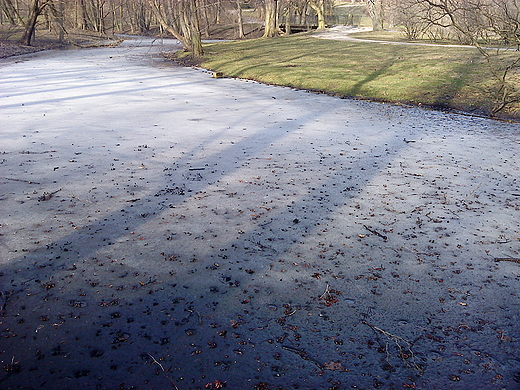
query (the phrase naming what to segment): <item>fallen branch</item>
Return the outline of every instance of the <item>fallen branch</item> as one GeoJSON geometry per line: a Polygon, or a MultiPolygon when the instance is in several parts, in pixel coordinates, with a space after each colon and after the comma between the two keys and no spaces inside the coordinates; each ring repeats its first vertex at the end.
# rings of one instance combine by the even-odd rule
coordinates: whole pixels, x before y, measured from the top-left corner
{"type": "Polygon", "coordinates": [[[80,201],[93,204],[95,202],[89,201],[91,200],[84,199],[77,197],[74,195],[72,195],[72,199],[76,199],[80,201]]]}
{"type": "MultiPolygon", "coordinates": [[[[365,320],[362,320],[362,323],[370,327],[375,331],[383,334],[389,340],[394,342],[399,352],[399,356],[406,366],[409,368],[417,370],[421,374],[423,373],[423,369],[417,365],[415,359],[415,355],[411,348],[412,344],[407,340],[399,336],[390,333],[376,326],[369,323],[365,320]]],[[[386,347],[387,356],[389,355],[388,346],[387,342],[386,347]]]]}
{"type": "Polygon", "coordinates": [[[513,262],[519,264],[520,264],[520,258],[494,258],[494,261],[497,262],[506,261],[513,262]]]}
{"type": "Polygon", "coordinates": [[[13,181],[24,182],[30,184],[35,184],[39,185],[42,183],[30,181],[21,179],[11,178],[5,178],[3,179],[13,181]]]}
{"type": "Polygon", "coordinates": [[[305,360],[307,360],[315,364],[319,369],[323,369],[325,365],[323,365],[315,359],[309,356],[308,355],[304,350],[302,350],[289,346],[282,345],[283,349],[296,354],[298,355],[305,360]]]}
{"type": "Polygon", "coordinates": [[[57,151],[55,150],[49,150],[47,151],[38,152],[28,151],[19,151],[20,154],[41,154],[54,153],[57,151]]]}
{"type": "Polygon", "coordinates": [[[13,294],[13,292],[9,292],[5,291],[5,292],[0,291],[0,296],[3,300],[3,302],[0,306],[0,313],[4,314],[6,306],[9,300],[13,294]]]}
{"type": "Polygon", "coordinates": [[[319,298],[318,296],[318,300],[322,301],[323,299],[325,307],[326,306],[331,306],[338,301],[337,297],[332,294],[341,294],[340,292],[336,290],[330,289],[328,283],[325,290],[325,291],[319,298]]]}
{"type": "Polygon", "coordinates": [[[329,289],[329,285],[327,284],[325,291],[320,297],[319,299],[325,299],[330,296],[329,289]]]}
{"type": "Polygon", "coordinates": [[[44,192],[39,198],[38,196],[38,201],[46,201],[50,200],[53,196],[53,195],[62,190],[62,188],[59,189],[53,192],[44,192]]]}
{"type": "Polygon", "coordinates": [[[248,241],[257,246],[261,249],[258,250],[263,252],[266,251],[270,251],[275,253],[278,251],[275,249],[270,247],[263,244],[259,241],[248,240],[248,241]]]}
{"type": "Polygon", "coordinates": [[[179,390],[174,381],[167,375],[166,371],[162,365],[162,364],[157,361],[152,355],[148,353],[148,355],[152,358],[153,362],[154,363],[158,365],[167,379],[168,379],[175,389],[175,390],[179,390]]]}
{"type": "Polygon", "coordinates": [[[366,225],[363,225],[368,231],[382,238],[386,241],[388,239],[386,235],[384,235],[373,229],[372,229],[366,225]]]}
{"type": "Polygon", "coordinates": [[[91,48],[112,47],[117,47],[118,45],[124,41],[124,39],[120,39],[116,40],[109,40],[100,42],[96,42],[82,43],[72,42],[73,45],[82,48],[91,48]]]}

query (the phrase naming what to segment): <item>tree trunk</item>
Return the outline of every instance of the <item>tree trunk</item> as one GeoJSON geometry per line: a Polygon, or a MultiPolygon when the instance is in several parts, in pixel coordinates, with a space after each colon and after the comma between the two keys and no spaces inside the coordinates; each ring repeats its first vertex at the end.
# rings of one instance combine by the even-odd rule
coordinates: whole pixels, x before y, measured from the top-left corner
{"type": "Polygon", "coordinates": [[[269,38],[276,37],[278,34],[276,22],[277,0],[265,0],[265,28],[263,38],[269,38]]]}
{"type": "Polygon", "coordinates": [[[372,21],[373,31],[383,31],[383,11],[382,0],[368,0],[367,3],[369,14],[372,21]]]}
{"type": "Polygon", "coordinates": [[[200,11],[199,16],[199,24],[201,19],[202,19],[203,25],[201,28],[202,33],[205,39],[206,38],[210,38],[210,24],[208,14],[208,5],[206,1],[207,0],[199,0],[198,7],[200,11]]]}
{"type": "Polygon", "coordinates": [[[288,36],[289,35],[292,33],[291,28],[291,10],[290,6],[289,6],[286,11],[284,17],[285,15],[285,32],[288,36]]]}
{"type": "Polygon", "coordinates": [[[149,27],[147,21],[146,9],[144,5],[145,4],[139,3],[138,6],[136,18],[137,18],[137,25],[139,33],[146,33],[149,29],[149,27]]]}
{"type": "Polygon", "coordinates": [[[100,0],[96,0],[94,5],[93,7],[94,23],[95,31],[99,32],[100,33],[105,33],[105,19],[104,10],[105,6],[104,2],[100,0]]]}
{"type": "Polygon", "coordinates": [[[87,8],[86,7],[85,0],[78,0],[77,7],[77,13],[78,17],[77,22],[77,26],[79,29],[86,30],[90,29],[90,24],[88,16],[87,8]]]}
{"type": "Polygon", "coordinates": [[[221,0],[217,0],[216,3],[216,9],[215,22],[216,24],[220,24],[221,20],[221,0]]]}
{"type": "Polygon", "coordinates": [[[200,28],[199,17],[196,5],[193,0],[187,0],[186,14],[191,37],[192,51],[193,56],[201,57],[204,54],[202,45],[200,28]]]}
{"type": "Polygon", "coordinates": [[[58,9],[56,13],[56,17],[58,21],[59,35],[59,41],[63,43],[64,42],[65,34],[64,19],[65,17],[64,0],[58,0],[58,9]]]}
{"type": "Polygon", "coordinates": [[[324,29],[326,28],[325,17],[325,9],[324,0],[310,0],[309,2],[309,6],[316,12],[318,21],[318,25],[317,28],[320,29],[324,29]]]}
{"type": "Polygon", "coordinates": [[[197,11],[193,0],[182,0],[177,10],[179,12],[180,30],[167,21],[157,0],[148,0],[154,14],[162,27],[173,36],[178,39],[186,51],[191,51],[194,56],[201,56],[203,52],[200,29],[197,11]]]}
{"type": "Polygon", "coordinates": [[[238,38],[240,39],[245,38],[244,28],[243,23],[243,19],[241,1],[239,0],[236,1],[237,9],[237,14],[238,18],[237,22],[238,26],[238,38]]]}
{"type": "Polygon", "coordinates": [[[152,0],[148,0],[154,14],[157,19],[164,30],[165,30],[181,42],[182,45],[185,50],[191,50],[191,46],[189,41],[185,39],[185,37],[175,28],[167,22],[161,10],[157,1],[152,0]]]}
{"type": "Polygon", "coordinates": [[[43,3],[40,3],[40,0],[32,0],[29,9],[29,16],[24,28],[24,32],[20,41],[21,44],[29,46],[31,45],[33,38],[35,34],[36,25],[38,17],[42,12],[46,5],[47,5],[48,1],[44,1],[43,3]]]}

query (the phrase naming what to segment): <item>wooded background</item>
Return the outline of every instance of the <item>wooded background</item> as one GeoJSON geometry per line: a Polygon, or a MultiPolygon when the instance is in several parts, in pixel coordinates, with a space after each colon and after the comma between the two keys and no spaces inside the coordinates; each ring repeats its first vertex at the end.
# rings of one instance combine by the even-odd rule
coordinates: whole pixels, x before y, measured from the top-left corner
{"type": "Polygon", "coordinates": [[[335,24],[346,24],[351,25],[370,24],[375,32],[385,29],[402,31],[404,37],[410,41],[422,39],[446,43],[458,43],[475,46],[487,62],[496,84],[497,112],[506,105],[518,101],[520,97],[510,76],[520,65],[520,56],[503,55],[508,51],[520,49],[520,0],[354,0],[346,1],[324,0],[0,0],[0,41],[14,39],[24,45],[32,45],[39,30],[53,34],[64,43],[70,31],[88,31],[100,34],[134,34],[175,37],[195,58],[203,55],[202,39],[215,38],[239,39],[261,37],[270,38],[312,29],[322,29],[335,24]]]}
{"type": "Polygon", "coordinates": [[[152,35],[169,33],[179,39],[191,51],[198,36],[203,38],[222,37],[230,38],[269,37],[336,24],[358,25],[370,20],[374,30],[400,27],[409,39],[418,39],[425,36],[433,40],[454,40],[462,43],[489,42],[499,40],[505,44],[520,44],[520,0],[355,0],[345,1],[323,0],[0,0],[0,23],[2,34],[1,39],[5,39],[18,28],[23,27],[21,42],[29,46],[35,37],[35,30],[42,27],[64,39],[68,31],[77,30],[91,31],[103,34],[145,34],[152,35]]]}

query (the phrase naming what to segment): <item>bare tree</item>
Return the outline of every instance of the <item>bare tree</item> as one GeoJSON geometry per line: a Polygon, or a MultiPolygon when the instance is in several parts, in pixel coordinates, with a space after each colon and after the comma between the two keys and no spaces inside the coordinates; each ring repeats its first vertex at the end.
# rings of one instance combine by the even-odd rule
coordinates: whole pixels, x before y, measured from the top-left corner
{"type": "Polygon", "coordinates": [[[29,11],[23,34],[21,40],[20,38],[20,43],[29,46],[31,45],[34,37],[38,17],[42,14],[46,7],[50,7],[55,15],[57,12],[53,3],[52,0],[31,0],[31,2],[29,5],[29,11]]]}
{"type": "Polygon", "coordinates": [[[1,0],[0,3],[0,9],[1,13],[5,15],[5,17],[9,20],[10,24],[15,25],[21,22],[22,20],[19,13],[17,8],[13,5],[12,0],[1,0]]]}
{"type": "Polygon", "coordinates": [[[148,3],[139,0],[139,1],[128,2],[124,7],[128,16],[128,20],[130,24],[132,32],[145,33],[149,31],[151,27],[151,11],[148,3]]]}
{"type": "Polygon", "coordinates": [[[491,4],[490,11],[492,12],[484,12],[483,15],[488,25],[489,30],[494,34],[502,39],[505,44],[513,44],[517,46],[517,50],[520,50],[520,0],[496,0],[491,4]]]}
{"type": "Polygon", "coordinates": [[[88,19],[88,15],[86,7],[85,0],[76,0],[75,6],[76,22],[76,27],[80,29],[90,29],[90,23],[88,19]]]}
{"type": "Polygon", "coordinates": [[[396,21],[398,25],[403,26],[406,38],[411,41],[421,38],[428,30],[431,25],[428,21],[424,19],[422,12],[423,8],[417,4],[415,0],[403,0],[396,6],[397,19],[396,21]]]}
{"type": "Polygon", "coordinates": [[[186,51],[191,51],[194,56],[201,56],[203,53],[198,15],[195,4],[192,0],[178,0],[170,5],[170,18],[168,18],[165,8],[159,0],[148,0],[148,1],[155,16],[164,30],[168,32],[180,41],[186,51]]]}
{"type": "Polygon", "coordinates": [[[186,50],[190,50],[191,46],[189,41],[183,35],[175,20],[168,20],[166,13],[161,4],[158,0],[148,0],[150,6],[155,16],[162,27],[165,30],[181,42],[181,43],[186,50]]]}
{"type": "Polygon", "coordinates": [[[494,115],[512,103],[520,102],[520,88],[511,76],[513,71],[520,68],[520,55],[511,56],[511,51],[507,49],[492,49],[483,45],[492,37],[504,37],[508,41],[513,40],[517,45],[520,41],[519,24],[519,0],[415,0],[417,5],[422,7],[422,19],[432,26],[436,26],[447,29],[451,29],[458,33],[462,39],[476,48],[488,64],[488,68],[495,82],[494,92],[495,103],[490,114],[494,115]]]}

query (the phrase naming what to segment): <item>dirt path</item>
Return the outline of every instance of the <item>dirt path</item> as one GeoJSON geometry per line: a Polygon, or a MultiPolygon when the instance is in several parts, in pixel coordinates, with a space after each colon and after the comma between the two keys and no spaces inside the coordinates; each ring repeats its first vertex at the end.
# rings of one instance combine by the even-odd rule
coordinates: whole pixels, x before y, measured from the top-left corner
{"type": "MultiPolygon", "coordinates": [[[[325,30],[314,33],[313,36],[319,39],[325,39],[345,41],[352,41],[383,44],[388,45],[402,45],[423,46],[444,47],[472,49],[476,49],[476,47],[471,45],[442,44],[399,41],[390,41],[369,39],[365,39],[357,37],[353,37],[351,34],[362,32],[372,31],[372,29],[368,27],[337,26],[336,26],[335,27],[329,28],[325,30]]],[[[503,48],[500,50],[513,51],[517,51],[517,48],[503,48]]],[[[488,47],[490,48],[483,47],[483,49],[493,50],[497,50],[497,47],[488,47]]]]}
{"type": "Polygon", "coordinates": [[[218,389],[225,381],[228,389],[515,389],[520,385],[520,302],[518,296],[520,245],[519,125],[414,109],[340,99],[231,79],[214,79],[203,71],[173,66],[157,57],[157,51],[173,48],[174,42],[142,40],[115,48],[39,53],[0,61],[0,284],[2,389],[218,389]]]}
{"type": "Polygon", "coordinates": [[[366,39],[354,37],[350,34],[361,32],[371,31],[371,28],[365,27],[337,26],[315,33],[314,32],[313,36],[320,39],[342,40],[363,42],[384,44],[397,45],[429,46],[444,47],[475,48],[473,46],[465,45],[456,45],[438,44],[414,42],[400,42],[366,39]]]}

